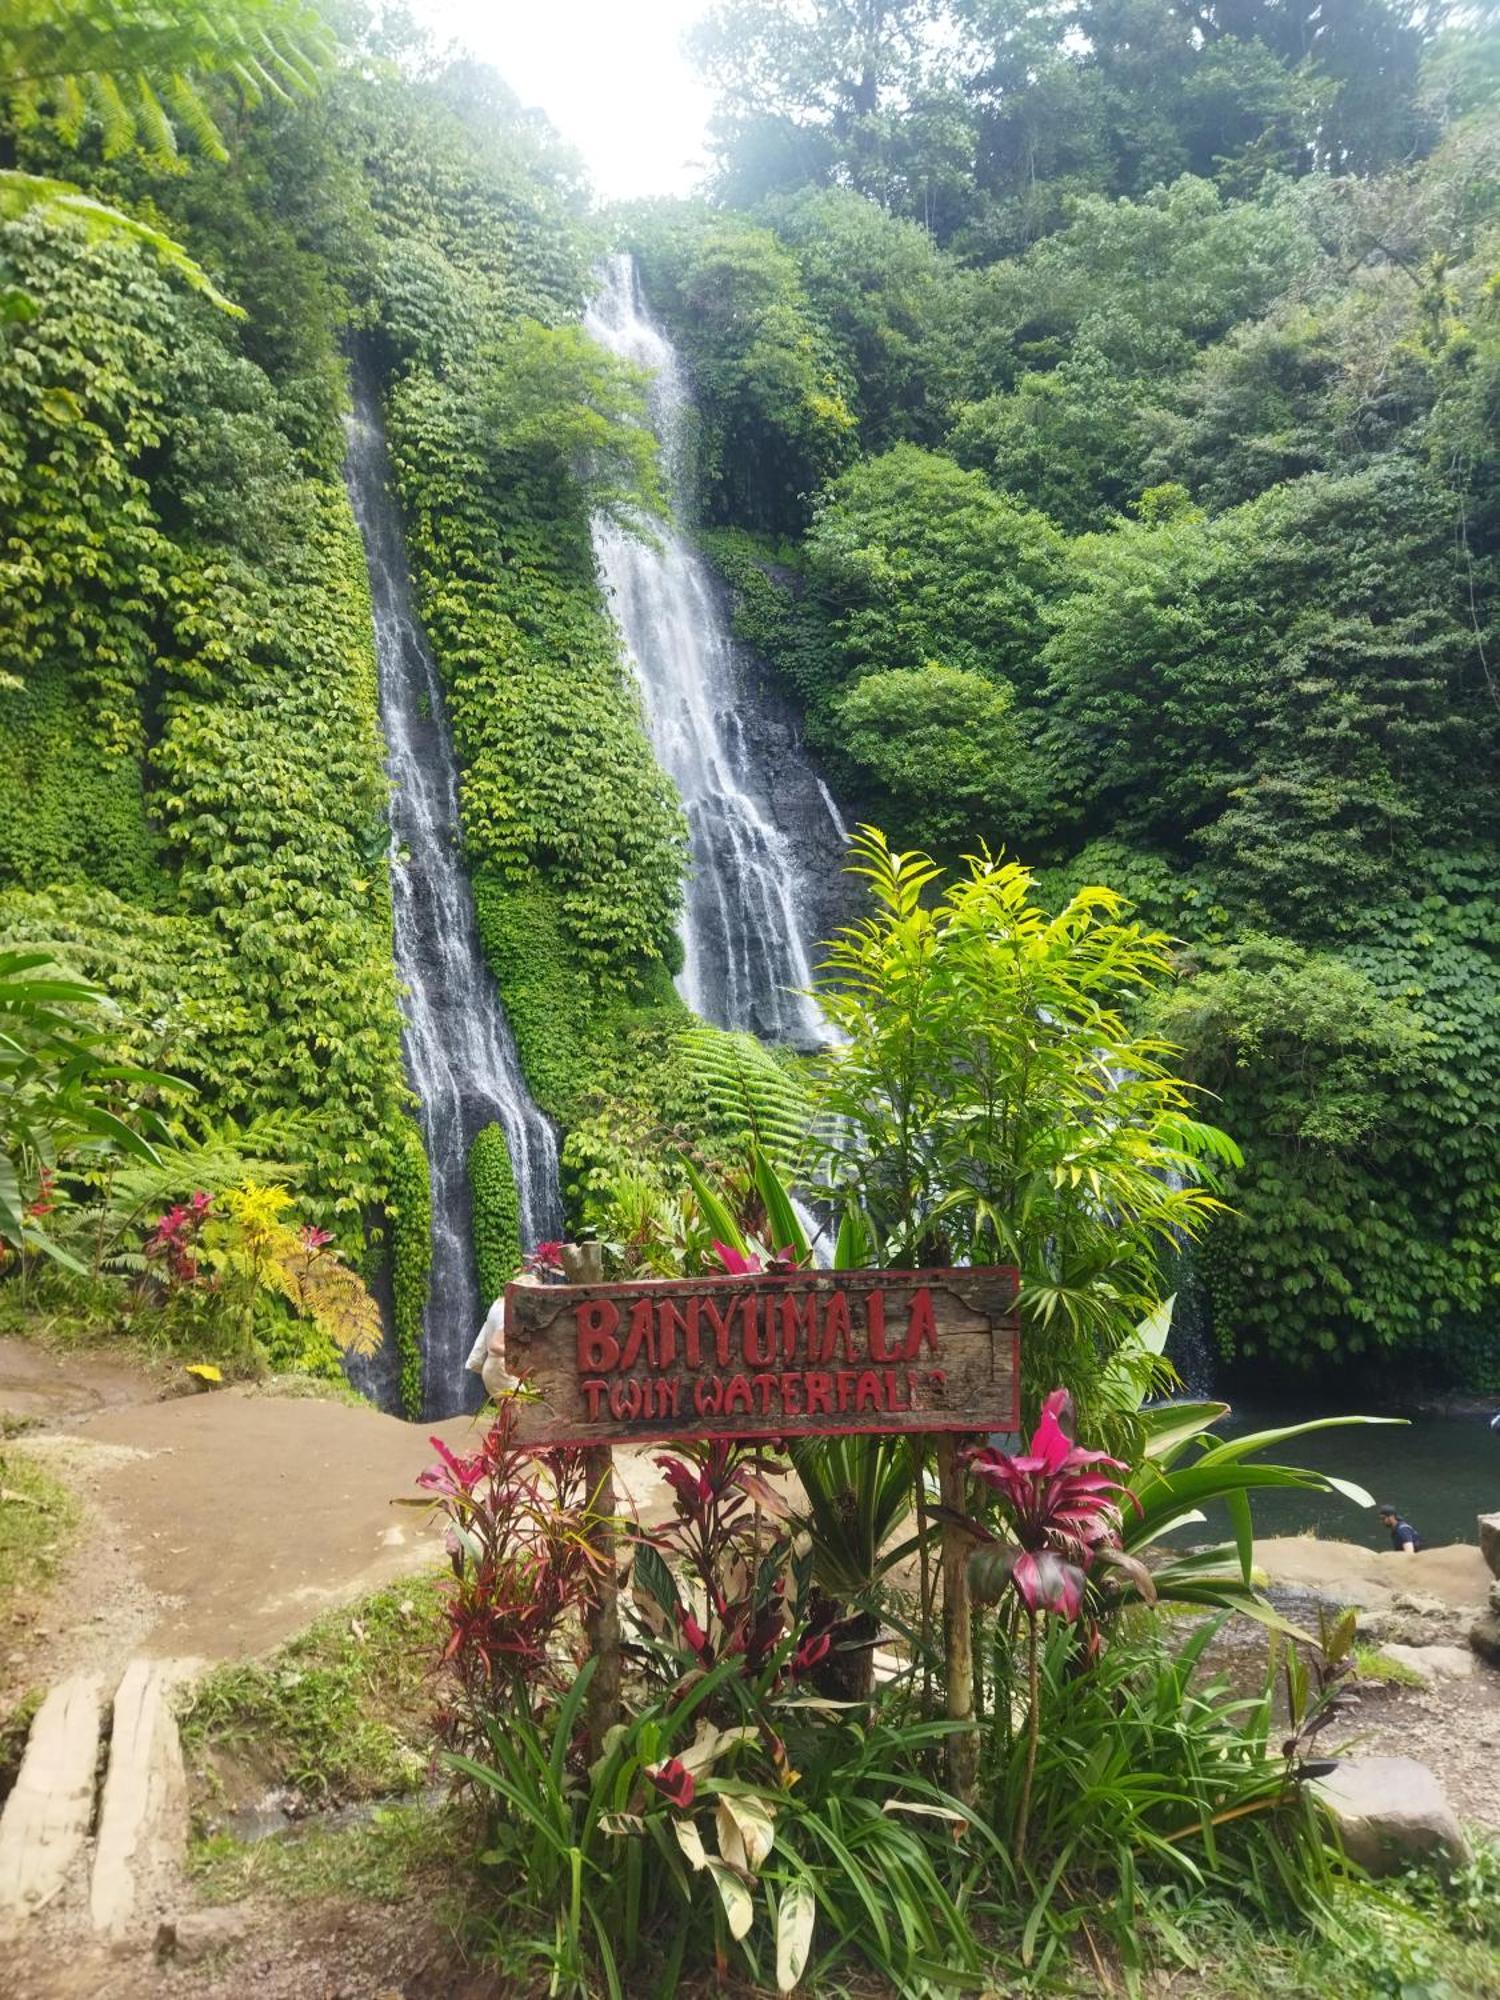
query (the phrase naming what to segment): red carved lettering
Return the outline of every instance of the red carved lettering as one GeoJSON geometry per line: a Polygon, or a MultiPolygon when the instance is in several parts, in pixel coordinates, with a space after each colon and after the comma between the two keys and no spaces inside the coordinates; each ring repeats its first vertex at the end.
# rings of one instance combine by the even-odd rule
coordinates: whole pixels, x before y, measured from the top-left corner
{"type": "Polygon", "coordinates": [[[700,1416],[716,1416],[723,1407],[723,1384],[718,1377],[699,1377],[694,1384],[694,1402],[696,1413],[700,1416]]]}
{"type": "Polygon", "coordinates": [[[609,1372],[618,1366],[620,1358],[619,1344],[614,1336],[619,1324],[619,1311],[609,1299],[592,1299],[580,1303],[576,1310],[577,1340],[577,1361],[580,1372],[591,1373],[609,1372]]]}
{"type": "Polygon", "coordinates": [[[871,1290],[866,1299],[867,1333],[867,1345],[869,1360],[884,1363],[898,1358],[897,1354],[886,1347],[886,1303],[884,1293],[878,1290],[871,1290]]]}
{"type": "Polygon", "coordinates": [[[753,1378],[753,1385],[758,1393],[760,1413],[767,1416],[771,1413],[773,1393],[778,1389],[779,1376],[768,1373],[757,1373],[753,1378]]]}
{"type": "Polygon", "coordinates": [[[912,1298],[906,1339],[901,1358],[908,1361],[917,1358],[924,1343],[936,1354],[938,1346],[934,1310],[930,1289],[923,1287],[914,1294],[912,1298]]]}
{"type": "Polygon", "coordinates": [[[681,1308],[669,1298],[660,1301],[658,1328],[658,1366],[664,1369],[673,1366],[676,1360],[678,1334],[682,1336],[685,1366],[695,1369],[700,1365],[699,1332],[700,1300],[690,1297],[681,1308]]]}
{"type": "Polygon", "coordinates": [[[609,1390],[610,1413],[617,1421],[635,1419],[641,1414],[643,1395],[642,1384],[633,1377],[622,1382],[611,1383],[609,1390]]]}
{"type": "Polygon", "coordinates": [[[883,1384],[879,1375],[874,1371],[864,1371],[859,1376],[855,1402],[856,1412],[871,1410],[880,1411],[885,1408],[883,1384]]]}
{"type": "Polygon", "coordinates": [[[763,1325],[759,1298],[752,1294],[745,1299],[743,1312],[745,1361],[750,1367],[763,1368],[775,1358],[778,1343],[774,1315],[774,1301],[768,1300],[763,1325]]]}
{"type": "Polygon", "coordinates": [[[736,1374],[730,1381],[724,1391],[722,1409],[726,1417],[740,1409],[749,1414],[753,1409],[753,1392],[749,1380],[742,1374],[736,1374]]]}
{"type": "Polygon", "coordinates": [[[654,1334],[654,1319],[653,1302],[646,1296],[637,1301],[632,1311],[629,1331],[623,1349],[619,1366],[624,1370],[636,1366],[644,1349],[648,1365],[659,1365],[652,1349],[654,1334]]]}
{"type": "Polygon", "coordinates": [[[857,1383],[859,1379],[858,1371],[846,1369],[837,1371],[836,1375],[837,1387],[837,1406],[841,1413],[847,1411],[857,1383]]]}
{"type": "Polygon", "coordinates": [[[810,1379],[795,1373],[783,1373],[780,1378],[780,1392],[783,1414],[789,1417],[801,1416],[804,1412],[802,1397],[805,1383],[810,1379]]]}
{"type": "Polygon", "coordinates": [[[796,1357],[798,1336],[802,1335],[804,1359],[811,1361],[818,1359],[817,1295],[810,1293],[799,1298],[796,1294],[784,1295],[780,1301],[783,1358],[789,1361],[796,1357]]]}
{"type": "Polygon", "coordinates": [[[833,1377],[828,1371],[809,1371],[805,1378],[807,1405],[807,1414],[811,1416],[832,1414],[833,1404],[833,1377]]]}
{"type": "Polygon", "coordinates": [[[712,1297],[705,1295],[702,1299],[702,1310],[709,1320],[715,1335],[717,1363],[721,1367],[728,1367],[731,1357],[731,1325],[738,1301],[727,1302],[722,1311],[712,1297]]]}
{"type": "Polygon", "coordinates": [[[594,1379],[586,1379],[581,1382],[581,1390],[587,1402],[587,1417],[590,1422],[600,1421],[605,1412],[604,1407],[608,1384],[602,1380],[594,1379]]]}
{"type": "Polygon", "coordinates": [[[851,1321],[848,1300],[843,1290],[833,1292],[829,1298],[824,1325],[820,1359],[834,1359],[836,1341],[840,1346],[843,1359],[847,1362],[853,1362],[851,1321]]]}

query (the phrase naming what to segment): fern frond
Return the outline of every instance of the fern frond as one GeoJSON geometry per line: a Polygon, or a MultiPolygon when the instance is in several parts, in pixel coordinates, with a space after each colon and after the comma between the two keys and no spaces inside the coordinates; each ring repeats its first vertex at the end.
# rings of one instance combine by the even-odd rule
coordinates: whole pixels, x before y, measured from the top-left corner
{"type": "Polygon", "coordinates": [[[683,1030],[678,1046],[687,1066],[688,1092],[706,1116],[715,1136],[736,1142],[751,1141],[781,1170],[793,1168],[801,1156],[808,1134],[811,1112],[808,1090],[786,1060],[780,1059],[749,1033],[727,1031],[705,1025],[683,1030]]]}
{"type": "Polygon", "coordinates": [[[227,151],[198,89],[188,77],[182,74],[174,74],[167,82],[167,94],[176,116],[189,133],[200,151],[208,158],[221,162],[228,159],[227,151]]]}
{"type": "Polygon", "coordinates": [[[158,158],[166,159],[175,158],[178,152],[175,130],[149,80],[143,75],[136,78],[137,118],[145,149],[158,158]]]}
{"type": "Polygon", "coordinates": [[[109,75],[96,75],[90,79],[90,95],[93,110],[101,128],[103,154],[106,159],[117,159],[131,148],[136,134],[136,120],[114,77],[109,75]]]}

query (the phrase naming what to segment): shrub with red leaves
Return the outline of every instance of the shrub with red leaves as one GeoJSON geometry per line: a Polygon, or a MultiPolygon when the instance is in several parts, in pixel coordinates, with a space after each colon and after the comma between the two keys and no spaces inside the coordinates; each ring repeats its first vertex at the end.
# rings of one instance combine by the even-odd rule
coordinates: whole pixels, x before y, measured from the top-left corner
{"type": "Polygon", "coordinates": [[[772,1694],[784,1679],[809,1674],[824,1663],[846,1624],[833,1603],[808,1590],[810,1562],[797,1563],[787,1528],[789,1509],[767,1476],[772,1463],[753,1446],[720,1439],[656,1461],[673,1493],[674,1520],[637,1544],[633,1594],[648,1636],[642,1645],[652,1669],[670,1679],[735,1658],[742,1660],[745,1679],[760,1694],[772,1694]]]}
{"type": "Polygon", "coordinates": [[[454,1681],[453,1698],[439,1719],[444,1738],[452,1744],[484,1743],[484,1722],[520,1706],[528,1710],[570,1683],[583,1659],[582,1619],[594,1601],[602,1562],[589,1536],[594,1525],[582,1450],[532,1451],[514,1444],[515,1412],[504,1404],[473,1456],[456,1455],[438,1438],[431,1439],[439,1458],[417,1481],[448,1520],[446,1543],[452,1569],[447,1605],[447,1637],[440,1663],[454,1681]]]}
{"type": "Polygon", "coordinates": [[[164,1264],[171,1285],[186,1285],[194,1283],[199,1275],[196,1251],[204,1223],[208,1220],[213,1204],[212,1196],[200,1189],[195,1192],[188,1203],[175,1205],[159,1218],[144,1244],[144,1256],[164,1264]]]}

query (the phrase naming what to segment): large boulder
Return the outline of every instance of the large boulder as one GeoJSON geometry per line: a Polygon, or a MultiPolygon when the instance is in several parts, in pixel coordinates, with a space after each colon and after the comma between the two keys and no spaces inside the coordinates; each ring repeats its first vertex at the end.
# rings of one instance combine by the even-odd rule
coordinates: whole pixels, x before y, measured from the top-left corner
{"type": "Polygon", "coordinates": [[[1477,1524],[1480,1550],[1493,1577],[1500,1578],[1500,1512],[1491,1512],[1478,1515],[1477,1524]]]}
{"type": "Polygon", "coordinates": [[[1364,1756],[1342,1759],[1332,1771],[1314,1781],[1314,1791],[1333,1819],[1346,1855],[1372,1875],[1392,1874],[1414,1860],[1431,1860],[1446,1866],[1467,1861],[1471,1857],[1465,1837],[1440,1783],[1429,1767],[1411,1758],[1364,1756]]]}

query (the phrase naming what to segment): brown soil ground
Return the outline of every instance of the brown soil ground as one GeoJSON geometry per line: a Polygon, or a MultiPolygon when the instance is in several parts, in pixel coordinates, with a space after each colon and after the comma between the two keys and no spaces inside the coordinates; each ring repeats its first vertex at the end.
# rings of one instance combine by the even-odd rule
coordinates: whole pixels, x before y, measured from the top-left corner
{"type": "MultiPolygon", "coordinates": [[[[243,1388],[180,1395],[163,1376],[88,1351],[54,1356],[25,1341],[0,1338],[0,1415],[37,1422],[5,1448],[36,1456],[85,1499],[89,1521],[48,1605],[22,1607],[14,1630],[0,1633],[0,1715],[24,1689],[84,1669],[108,1672],[139,1651],[211,1663],[268,1652],[325,1611],[442,1559],[441,1537],[424,1512],[399,1503],[419,1496],[414,1481],[433,1458],[432,1434],[457,1450],[473,1449],[475,1419],[417,1426],[350,1403],[243,1388]]],[[[625,1502],[648,1517],[661,1506],[664,1489],[647,1453],[621,1454],[618,1480],[625,1502]]]]}

